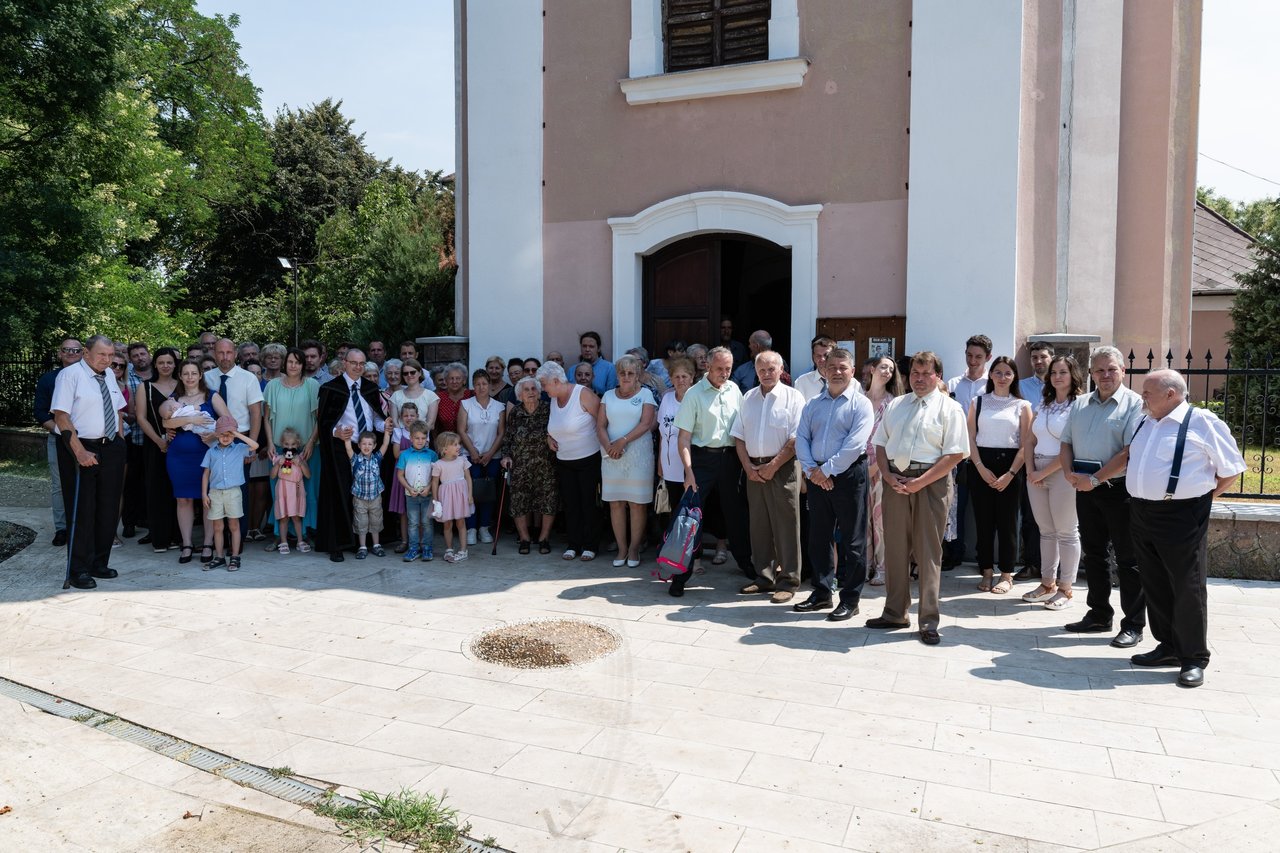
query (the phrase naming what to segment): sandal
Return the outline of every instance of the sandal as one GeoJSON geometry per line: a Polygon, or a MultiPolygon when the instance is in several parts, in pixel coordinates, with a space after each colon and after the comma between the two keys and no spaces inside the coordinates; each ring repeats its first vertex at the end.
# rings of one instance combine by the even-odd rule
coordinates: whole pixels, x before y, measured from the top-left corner
{"type": "Polygon", "coordinates": [[[883,586],[885,583],[885,577],[883,572],[876,572],[869,582],[870,586],[883,586]]]}
{"type": "Polygon", "coordinates": [[[386,553],[382,546],[379,544],[375,544],[371,549],[372,554],[377,557],[385,557],[386,553]]]}
{"type": "Polygon", "coordinates": [[[281,542],[277,549],[280,554],[290,554],[290,549],[287,542],[281,542]]]}
{"type": "Polygon", "coordinates": [[[983,592],[989,592],[992,590],[993,572],[992,570],[983,570],[982,575],[982,579],[978,585],[976,590],[983,592]]]}
{"type": "Polygon", "coordinates": [[[572,560],[576,559],[577,555],[576,551],[572,549],[566,549],[561,557],[565,560],[572,560]]]}
{"type": "Polygon", "coordinates": [[[540,554],[548,554],[551,552],[551,548],[550,544],[548,540],[540,540],[538,543],[538,550],[540,554]]]}
{"type": "Polygon", "coordinates": [[[1026,602],[1034,603],[1043,602],[1052,599],[1057,593],[1056,589],[1048,589],[1042,584],[1034,590],[1023,595],[1022,600],[1026,602]]]}
{"type": "Polygon", "coordinates": [[[721,565],[727,562],[728,554],[726,550],[717,549],[711,561],[712,565],[721,565]]]}
{"type": "Polygon", "coordinates": [[[187,564],[191,562],[193,558],[193,546],[182,546],[178,562],[181,564],[187,564]]]}
{"type": "Polygon", "coordinates": [[[1011,578],[1007,577],[1002,577],[991,589],[991,593],[1003,595],[1007,593],[1013,589],[1013,582],[1011,578]]]}
{"type": "Polygon", "coordinates": [[[273,540],[263,548],[267,552],[276,552],[281,544],[287,545],[287,541],[273,540]]]}
{"type": "Polygon", "coordinates": [[[1043,607],[1050,610],[1057,611],[1065,609],[1071,605],[1072,601],[1072,596],[1059,590],[1054,597],[1044,603],[1043,607]]]}
{"type": "Polygon", "coordinates": [[[524,555],[529,554],[531,549],[531,543],[527,540],[518,540],[518,553],[524,555]]]}
{"type": "Polygon", "coordinates": [[[589,550],[585,550],[581,553],[580,560],[584,562],[588,562],[594,560],[596,555],[593,551],[589,550]]]}
{"type": "Polygon", "coordinates": [[[200,558],[202,563],[208,564],[213,559],[213,545],[205,545],[202,549],[200,558]]]}
{"type": "Polygon", "coordinates": [[[299,540],[296,546],[298,551],[302,553],[309,553],[312,551],[312,547],[306,542],[302,540],[299,540]]]}

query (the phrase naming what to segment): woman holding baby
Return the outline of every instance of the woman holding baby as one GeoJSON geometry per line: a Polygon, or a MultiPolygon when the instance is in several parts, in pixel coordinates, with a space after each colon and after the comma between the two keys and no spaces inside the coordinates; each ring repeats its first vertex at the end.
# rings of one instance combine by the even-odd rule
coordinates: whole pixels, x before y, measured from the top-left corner
{"type": "MultiPolygon", "coordinates": [[[[160,413],[162,428],[172,431],[173,438],[169,441],[166,453],[166,464],[177,505],[177,517],[181,538],[180,564],[190,562],[192,558],[192,533],[194,522],[194,501],[201,500],[202,462],[207,450],[205,439],[214,440],[212,428],[216,418],[230,414],[221,396],[210,393],[198,362],[188,361],[181,364],[178,375],[179,383],[172,400],[163,407],[166,411],[160,413]],[[178,408],[172,411],[175,402],[178,408]]],[[[212,560],[211,525],[206,525],[202,562],[212,560]]]]}

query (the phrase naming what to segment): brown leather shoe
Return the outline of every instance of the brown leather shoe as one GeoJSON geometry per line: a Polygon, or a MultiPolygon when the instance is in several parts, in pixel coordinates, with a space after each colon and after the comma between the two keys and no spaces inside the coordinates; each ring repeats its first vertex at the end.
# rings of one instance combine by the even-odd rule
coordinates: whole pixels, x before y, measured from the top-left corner
{"type": "Polygon", "coordinates": [[[771,603],[785,603],[791,601],[794,597],[794,592],[787,590],[776,590],[770,598],[771,603]]]}
{"type": "Polygon", "coordinates": [[[753,581],[740,589],[738,594],[748,595],[766,592],[773,592],[774,586],[757,581],[753,581]]]}
{"type": "Polygon", "coordinates": [[[867,620],[865,627],[873,629],[901,629],[910,627],[910,622],[905,622],[899,623],[880,617],[874,617],[867,620]]]}
{"type": "Polygon", "coordinates": [[[937,630],[929,629],[921,629],[919,637],[921,642],[927,645],[936,645],[940,643],[940,636],[937,630]]]}

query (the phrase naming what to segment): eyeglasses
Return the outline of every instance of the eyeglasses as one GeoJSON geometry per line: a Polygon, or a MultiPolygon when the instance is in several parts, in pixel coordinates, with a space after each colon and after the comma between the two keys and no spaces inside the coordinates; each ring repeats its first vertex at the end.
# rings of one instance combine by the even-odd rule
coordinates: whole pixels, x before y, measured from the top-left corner
{"type": "Polygon", "coordinates": [[[71,354],[80,354],[83,350],[79,347],[62,347],[61,350],[62,353],[71,354]]]}
{"type": "Polygon", "coordinates": [[[112,369],[125,369],[126,365],[125,363],[118,363],[114,362],[110,364],[112,369]]]}
{"type": "Polygon", "coordinates": [[[415,369],[409,368],[403,368],[401,372],[405,375],[418,375],[419,371],[415,369]]]}

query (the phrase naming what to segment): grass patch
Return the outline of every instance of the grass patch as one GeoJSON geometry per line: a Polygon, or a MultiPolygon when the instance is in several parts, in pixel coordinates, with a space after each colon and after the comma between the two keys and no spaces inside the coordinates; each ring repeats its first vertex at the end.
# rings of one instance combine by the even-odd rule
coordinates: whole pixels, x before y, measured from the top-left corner
{"type": "Polygon", "coordinates": [[[1248,469],[1243,476],[1243,481],[1238,477],[1227,491],[1231,492],[1240,491],[1280,497],[1280,449],[1269,443],[1266,448],[1259,446],[1247,446],[1242,453],[1248,469]]]}
{"type": "Polygon", "coordinates": [[[387,840],[410,845],[423,853],[454,853],[463,849],[463,839],[470,830],[470,824],[458,825],[458,810],[445,806],[443,796],[438,799],[429,794],[421,794],[405,788],[394,794],[383,795],[369,791],[359,792],[360,805],[338,807],[331,799],[321,802],[315,809],[318,814],[332,818],[346,835],[362,846],[387,840]]]}
{"type": "Polygon", "coordinates": [[[268,768],[267,771],[271,776],[278,779],[280,778],[291,777],[293,774],[292,768],[288,766],[281,766],[283,767],[268,768]]]}
{"type": "Polygon", "coordinates": [[[0,458],[0,474],[5,474],[46,480],[50,477],[47,461],[43,460],[35,460],[23,457],[24,458],[0,458]]]}

